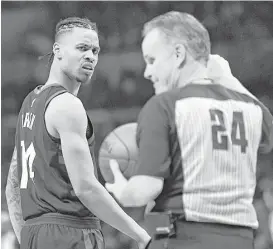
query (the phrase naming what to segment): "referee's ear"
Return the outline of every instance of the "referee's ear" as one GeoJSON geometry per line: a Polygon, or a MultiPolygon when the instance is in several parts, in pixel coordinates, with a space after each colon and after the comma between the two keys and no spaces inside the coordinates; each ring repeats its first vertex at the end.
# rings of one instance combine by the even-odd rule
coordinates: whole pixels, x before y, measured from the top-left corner
{"type": "Polygon", "coordinates": [[[177,67],[180,67],[182,65],[186,58],[186,50],[184,45],[180,43],[179,43],[175,45],[175,52],[177,64],[177,67]]]}

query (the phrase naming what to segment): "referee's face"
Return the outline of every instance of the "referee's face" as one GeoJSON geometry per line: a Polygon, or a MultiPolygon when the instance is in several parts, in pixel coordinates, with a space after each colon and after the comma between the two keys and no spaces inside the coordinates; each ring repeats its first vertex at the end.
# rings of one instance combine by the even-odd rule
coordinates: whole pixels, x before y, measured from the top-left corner
{"type": "Polygon", "coordinates": [[[166,91],[170,90],[173,84],[172,81],[174,77],[173,76],[177,70],[176,63],[176,58],[173,47],[167,41],[163,34],[157,29],[153,29],[146,35],[142,43],[142,51],[146,66],[144,73],[144,77],[152,82],[155,90],[155,94],[159,94],[166,91]]]}

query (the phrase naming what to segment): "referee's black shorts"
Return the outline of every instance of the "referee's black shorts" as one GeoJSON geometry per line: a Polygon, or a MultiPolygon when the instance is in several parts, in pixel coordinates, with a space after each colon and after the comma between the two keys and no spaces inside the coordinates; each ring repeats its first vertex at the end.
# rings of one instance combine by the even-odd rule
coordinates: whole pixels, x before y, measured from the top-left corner
{"type": "Polygon", "coordinates": [[[244,227],[224,225],[220,224],[203,223],[183,221],[180,220],[176,222],[176,237],[167,239],[168,238],[163,238],[153,241],[148,249],[254,249],[254,238],[253,229],[244,227]]]}
{"type": "Polygon", "coordinates": [[[88,249],[104,249],[104,245],[103,236],[101,231],[100,226],[96,220],[93,222],[91,218],[89,221],[84,221],[85,224],[80,224],[81,220],[75,221],[64,220],[56,219],[55,215],[49,215],[46,217],[44,216],[27,221],[23,227],[21,233],[21,240],[20,249],[88,249]]]}

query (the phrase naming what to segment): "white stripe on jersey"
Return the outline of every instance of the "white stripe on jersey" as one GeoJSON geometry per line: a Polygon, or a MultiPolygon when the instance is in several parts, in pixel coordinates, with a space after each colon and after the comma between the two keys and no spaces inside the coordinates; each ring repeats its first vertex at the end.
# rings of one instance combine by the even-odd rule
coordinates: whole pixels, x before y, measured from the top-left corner
{"type": "MultiPolygon", "coordinates": [[[[260,107],[253,104],[232,100],[220,101],[212,99],[198,98],[194,97],[180,100],[176,102],[175,111],[175,119],[181,151],[182,165],[184,174],[183,197],[183,203],[187,220],[224,223],[244,226],[259,227],[255,210],[252,204],[256,183],[256,174],[257,152],[261,137],[262,125],[262,111],[260,107]],[[240,112],[243,116],[245,131],[245,136],[248,143],[244,154],[241,148],[234,140],[231,135],[234,112],[240,112]],[[226,136],[227,140],[227,149],[222,150],[218,149],[213,149],[212,130],[212,125],[220,125],[219,117],[216,115],[214,120],[211,119],[210,110],[218,109],[223,115],[225,131],[221,131],[217,132],[217,140],[221,143],[221,136],[226,136]]],[[[239,139],[238,134],[239,129],[237,125],[236,139],[239,139]]]]}

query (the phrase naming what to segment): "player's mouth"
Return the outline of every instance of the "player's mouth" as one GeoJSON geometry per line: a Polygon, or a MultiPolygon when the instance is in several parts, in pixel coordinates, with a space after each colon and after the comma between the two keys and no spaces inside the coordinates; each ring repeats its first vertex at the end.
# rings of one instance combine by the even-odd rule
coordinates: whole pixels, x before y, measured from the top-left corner
{"type": "Polygon", "coordinates": [[[82,69],[86,70],[84,71],[92,72],[94,69],[92,64],[86,63],[84,65],[83,63],[82,69]]]}

